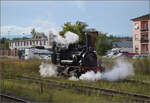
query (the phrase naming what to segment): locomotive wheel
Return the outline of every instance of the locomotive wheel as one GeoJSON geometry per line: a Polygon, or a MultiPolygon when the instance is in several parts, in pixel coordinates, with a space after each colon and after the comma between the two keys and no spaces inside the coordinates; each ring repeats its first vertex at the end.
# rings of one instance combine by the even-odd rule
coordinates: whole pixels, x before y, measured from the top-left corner
{"type": "Polygon", "coordinates": [[[63,71],[64,73],[65,67],[63,66],[57,66],[57,72],[58,72],[57,76],[63,76],[63,71]]]}
{"type": "Polygon", "coordinates": [[[79,73],[78,71],[80,71],[76,68],[70,67],[68,70],[68,74],[71,76],[69,77],[73,76],[78,77],[79,73]],[[78,74],[77,75],[77,73],[78,73],[78,74]]]}
{"type": "Polygon", "coordinates": [[[73,70],[74,72],[74,68],[73,67],[69,67],[68,72],[69,75],[73,70]]]}
{"type": "Polygon", "coordinates": [[[76,77],[79,78],[80,77],[82,73],[81,74],[80,70],[77,70],[76,73],[76,77]]]}

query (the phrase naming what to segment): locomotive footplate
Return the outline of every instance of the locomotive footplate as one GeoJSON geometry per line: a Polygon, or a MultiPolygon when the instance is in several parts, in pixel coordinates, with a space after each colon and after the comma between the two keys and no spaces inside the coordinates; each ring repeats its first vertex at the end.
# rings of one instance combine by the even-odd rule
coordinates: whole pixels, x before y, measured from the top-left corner
{"type": "Polygon", "coordinates": [[[93,67],[92,65],[92,67],[88,66],[63,66],[59,65],[57,66],[58,70],[58,74],[59,76],[70,77],[72,76],[79,77],[83,74],[84,74],[89,71],[94,71],[95,73],[100,71],[100,67],[96,66],[93,67]]]}

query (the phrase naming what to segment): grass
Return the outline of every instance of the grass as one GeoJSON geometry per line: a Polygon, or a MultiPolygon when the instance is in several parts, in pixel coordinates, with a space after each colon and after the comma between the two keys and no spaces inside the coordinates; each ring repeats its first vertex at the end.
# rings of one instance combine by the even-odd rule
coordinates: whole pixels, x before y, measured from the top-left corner
{"type": "MultiPolygon", "coordinates": [[[[16,59],[12,59],[2,58],[4,59],[0,59],[0,72],[7,73],[18,74],[29,76],[35,76],[33,77],[38,76],[38,77],[40,76],[39,71],[39,67],[41,63],[41,62],[45,62],[47,61],[37,59],[23,60],[16,59]]],[[[140,59],[139,58],[135,59],[127,58],[126,60],[133,63],[134,65],[133,64],[135,71],[135,77],[133,75],[133,79],[134,78],[139,77],[140,74],[140,78],[138,78],[138,79],[142,78],[143,80],[146,76],[146,80],[148,76],[149,78],[150,66],[150,59],[146,58],[140,59]]],[[[115,64],[115,62],[113,62],[117,59],[111,58],[103,58],[103,62],[102,66],[103,66],[107,69],[111,69],[115,64]]],[[[48,61],[49,63],[51,62],[49,61],[48,61]]]]}
{"type": "Polygon", "coordinates": [[[39,72],[39,67],[41,63],[41,62],[45,62],[44,60],[34,59],[27,60],[11,59],[0,59],[0,72],[7,73],[15,74],[18,75],[18,74],[21,75],[19,74],[23,75],[27,75],[31,76],[40,75],[39,72]]]}
{"type": "Polygon", "coordinates": [[[8,79],[2,79],[2,81],[0,81],[1,85],[2,85],[1,89],[3,90],[7,90],[15,92],[17,96],[23,96],[27,98],[30,97],[32,97],[33,100],[36,100],[36,102],[46,102],[63,103],[90,103],[92,102],[97,103],[102,102],[107,103],[111,101],[112,102],[118,102],[129,101],[128,98],[123,98],[118,95],[118,96],[113,97],[97,96],[99,95],[95,96],[93,93],[91,96],[88,96],[81,94],[79,96],[78,92],[73,89],[63,89],[51,86],[44,86],[44,92],[41,93],[40,89],[40,85],[33,83],[25,81],[16,80],[8,79]]]}
{"type": "Polygon", "coordinates": [[[91,86],[100,88],[111,89],[119,91],[121,91],[135,93],[141,94],[150,95],[149,89],[150,91],[150,86],[147,84],[142,84],[138,82],[136,83],[126,82],[122,80],[119,81],[115,81],[113,82],[101,80],[93,82],[84,81],[80,80],[76,81],[71,81],[67,79],[69,78],[58,77],[60,78],[56,77],[49,77],[45,78],[40,78],[45,81],[46,80],[55,80],[60,82],[64,82],[74,85],[72,84],[82,85],[91,86]]]}
{"type": "Polygon", "coordinates": [[[127,92],[136,93],[150,95],[150,86],[146,84],[134,83],[122,81],[118,81],[112,82],[101,80],[93,82],[83,81],[82,80],[76,81],[69,81],[68,79],[62,78],[58,78],[50,77],[52,78],[48,78],[46,79],[51,79],[59,81],[64,82],[75,84],[79,84],[84,85],[96,87],[100,88],[111,89],[119,91],[123,91],[127,92]]]}
{"type": "MultiPolygon", "coordinates": [[[[49,62],[50,64],[50,61],[46,61],[37,59],[24,60],[12,59],[2,58],[4,59],[0,59],[0,73],[6,73],[12,75],[17,75],[33,77],[38,77],[44,79],[49,79],[76,84],[81,84],[89,86],[93,86],[101,88],[112,89],[120,91],[122,91],[150,95],[150,86],[148,85],[144,85],[136,83],[132,83],[121,81],[111,82],[105,81],[101,81],[103,80],[93,82],[81,81],[82,80],[76,81],[69,81],[68,78],[60,78],[56,77],[42,78],[39,73],[39,67],[42,61],[43,62],[49,62]]],[[[14,81],[6,80],[5,81],[6,87],[2,89],[4,89],[14,91],[19,94],[21,94],[24,96],[34,97],[34,99],[38,99],[39,98],[41,100],[53,101],[57,102],[62,101],[61,103],[66,103],[67,101],[71,102],[75,102],[76,98],[78,101],[79,102],[83,102],[84,99],[86,103],[93,102],[92,100],[95,100],[95,102],[100,101],[110,101],[114,99],[114,101],[117,100],[121,101],[122,99],[119,97],[112,98],[108,99],[104,97],[102,98],[98,98],[94,96],[90,97],[89,97],[82,95],[81,96],[77,95],[78,94],[71,91],[73,90],[62,90],[60,91],[56,89],[56,91],[53,87],[51,90],[53,91],[46,92],[42,94],[40,94],[39,86],[31,83],[32,84],[27,83],[27,84],[23,82],[24,87],[22,85],[19,80],[15,85],[13,82],[14,81]],[[28,88],[28,90],[23,89],[21,88],[28,88]],[[66,98],[62,96],[70,97],[65,99],[66,98]],[[20,84],[21,86],[21,87],[19,86],[20,84]],[[63,95],[63,96],[61,95],[62,93],[63,95]],[[16,88],[17,86],[17,90],[16,88]]],[[[125,60],[135,63],[134,64],[134,68],[137,69],[137,70],[134,76],[130,76],[127,78],[131,78],[141,80],[150,81],[149,78],[150,76],[148,75],[150,74],[145,71],[141,73],[139,69],[143,70],[141,69],[148,68],[145,70],[149,69],[149,59],[133,59],[129,58],[125,60]],[[138,64],[138,62],[141,62],[142,60],[142,63],[138,64]]],[[[112,68],[116,59],[112,59],[104,58],[103,61],[103,66],[105,66],[107,68],[112,68]]]]}
{"type": "Polygon", "coordinates": [[[15,93],[16,95],[21,96],[28,97],[32,97],[33,100],[40,101],[49,101],[52,99],[50,98],[49,97],[51,96],[50,89],[48,94],[48,92],[46,93],[41,93],[40,90],[40,86],[34,83],[29,83],[25,81],[14,80],[10,79],[2,79],[1,82],[1,89],[4,90],[11,91],[15,93]],[[47,98],[45,98],[46,96],[47,98]]]}
{"type": "Polygon", "coordinates": [[[149,76],[150,72],[150,59],[145,57],[143,58],[140,59],[140,58],[135,59],[134,65],[135,71],[135,73],[140,74],[148,74],[149,76]]]}
{"type": "Polygon", "coordinates": [[[129,79],[142,80],[140,81],[150,82],[150,75],[146,74],[145,75],[141,74],[136,74],[132,76],[128,76],[129,79]]]}

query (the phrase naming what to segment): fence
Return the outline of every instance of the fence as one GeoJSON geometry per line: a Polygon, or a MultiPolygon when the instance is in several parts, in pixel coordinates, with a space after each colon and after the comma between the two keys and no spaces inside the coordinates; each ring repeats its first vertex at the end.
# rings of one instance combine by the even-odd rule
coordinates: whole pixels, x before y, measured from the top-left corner
{"type": "Polygon", "coordinates": [[[18,56],[18,50],[0,50],[0,56],[18,56]]]}

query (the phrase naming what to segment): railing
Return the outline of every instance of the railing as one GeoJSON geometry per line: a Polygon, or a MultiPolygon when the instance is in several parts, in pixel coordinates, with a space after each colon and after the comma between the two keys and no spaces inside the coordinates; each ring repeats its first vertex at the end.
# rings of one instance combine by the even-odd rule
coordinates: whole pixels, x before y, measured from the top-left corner
{"type": "Polygon", "coordinates": [[[141,40],[141,43],[148,43],[150,41],[146,39],[143,40],[141,40]]]}
{"type": "Polygon", "coordinates": [[[141,28],[141,32],[145,32],[148,31],[148,28],[141,28]]]}
{"type": "Polygon", "coordinates": [[[146,51],[142,51],[141,54],[143,54],[147,55],[149,52],[147,49],[146,51]]]}

